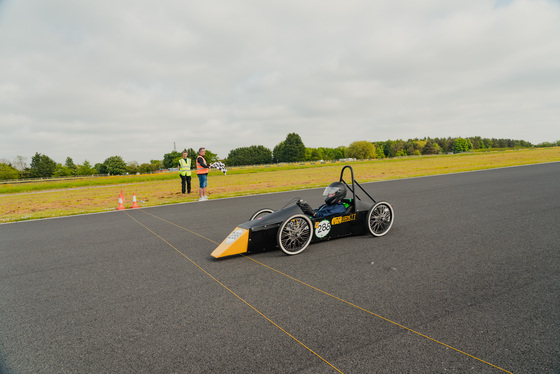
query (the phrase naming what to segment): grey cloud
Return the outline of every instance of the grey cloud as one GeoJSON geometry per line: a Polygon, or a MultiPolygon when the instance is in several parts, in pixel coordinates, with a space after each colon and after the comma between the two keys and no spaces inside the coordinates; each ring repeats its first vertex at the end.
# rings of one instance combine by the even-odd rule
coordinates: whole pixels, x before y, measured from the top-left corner
{"type": "Polygon", "coordinates": [[[174,146],[198,148],[201,144],[225,158],[232,148],[261,144],[273,149],[290,131],[300,134],[307,147],[347,145],[356,140],[379,140],[431,136],[460,136],[507,137],[537,142],[558,140],[556,125],[559,114],[560,49],[556,40],[560,32],[560,8],[557,2],[538,0],[450,2],[441,0],[418,1],[272,1],[260,4],[240,0],[195,2],[171,1],[161,4],[144,1],[79,3],[66,0],[30,3],[10,0],[0,3],[0,132],[0,158],[11,159],[19,154],[29,158],[38,151],[64,163],[66,156],[95,163],[118,153],[127,161],[144,162],[161,157],[174,146]]]}

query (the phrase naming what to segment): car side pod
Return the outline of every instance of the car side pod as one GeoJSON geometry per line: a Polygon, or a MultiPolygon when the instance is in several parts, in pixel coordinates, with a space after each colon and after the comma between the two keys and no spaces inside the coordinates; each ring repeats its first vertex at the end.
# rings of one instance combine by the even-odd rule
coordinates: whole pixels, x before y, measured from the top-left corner
{"type": "Polygon", "coordinates": [[[217,258],[229,256],[248,252],[249,230],[237,227],[229,235],[211,254],[212,257],[217,258]]]}

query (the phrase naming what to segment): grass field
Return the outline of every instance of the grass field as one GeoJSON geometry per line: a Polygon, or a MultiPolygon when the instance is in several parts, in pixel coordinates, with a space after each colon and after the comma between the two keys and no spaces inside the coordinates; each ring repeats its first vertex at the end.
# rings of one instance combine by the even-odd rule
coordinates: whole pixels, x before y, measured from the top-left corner
{"type": "MultiPolygon", "coordinates": [[[[346,164],[352,165],[356,180],[361,183],[495,168],[560,161],[560,147],[451,155],[422,156],[366,161],[306,164],[272,165],[264,167],[241,168],[231,169],[226,176],[218,171],[211,171],[209,178],[209,199],[322,187],[339,179],[341,167],[346,164]]],[[[193,201],[198,200],[198,180],[194,174],[192,179],[193,193],[187,196],[180,193],[180,179],[176,173],[166,173],[153,175],[88,178],[71,181],[51,181],[20,184],[8,184],[0,186],[0,223],[115,210],[118,205],[118,198],[122,189],[125,199],[124,204],[128,209],[132,203],[132,195],[136,195],[138,204],[142,207],[193,201]]]]}

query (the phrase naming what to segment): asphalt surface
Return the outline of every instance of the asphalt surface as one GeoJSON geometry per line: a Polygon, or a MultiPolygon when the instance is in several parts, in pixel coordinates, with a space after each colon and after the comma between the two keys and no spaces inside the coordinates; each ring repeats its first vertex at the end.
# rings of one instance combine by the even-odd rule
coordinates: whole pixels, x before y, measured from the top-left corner
{"type": "Polygon", "coordinates": [[[319,189],[166,206],[0,225],[0,373],[489,373],[559,373],[560,350],[560,163],[545,164],[367,184],[363,185],[374,198],[394,204],[396,221],[386,237],[357,236],[313,244],[298,256],[286,256],[279,250],[215,260],[209,254],[234,228],[261,207],[279,208],[296,195],[316,206],[322,201],[319,189]]]}

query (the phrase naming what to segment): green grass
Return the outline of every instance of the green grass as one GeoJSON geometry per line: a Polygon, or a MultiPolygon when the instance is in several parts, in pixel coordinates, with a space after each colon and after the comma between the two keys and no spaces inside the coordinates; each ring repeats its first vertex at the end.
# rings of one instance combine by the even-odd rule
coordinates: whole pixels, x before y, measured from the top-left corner
{"type": "MultiPolygon", "coordinates": [[[[209,194],[211,199],[323,187],[338,179],[343,165],[349,164],[353,167],[355,179],[361,183],[486,169],[502,167],[560,161],[560,147],[496,152],[470,153],[455,155],[417,156],[346,163],[334,162],[274,165],[233,168],[225,175],[218,171],[211,171],[209,178],[209,194]]],[[[0,223],[115,210],[121,189],[125,195],[125,207],[130,207],[134,193],[139,204],[143,207],[194,201],[198,199],[198,181],[194,172],[192,178],[193,194],[183,196],[180,192],[180,179],[177,173],[162,173],[150,175],[101,177],[58,181],[47,181],[19,184],[0,185],[0,223]]]]}
{"type": "Polygon", "coordinates": [[[176,177],[175,173],[161,173],[157,174],[153,174],[125,176],[85,177],[59,180],[48,179],[30,182],[21,181],[0,185],[0,194],[19,193],[61,189],[87,187],[102,186],[116,185],[128,183],[137,183],[171,179],[176,177]]]}

